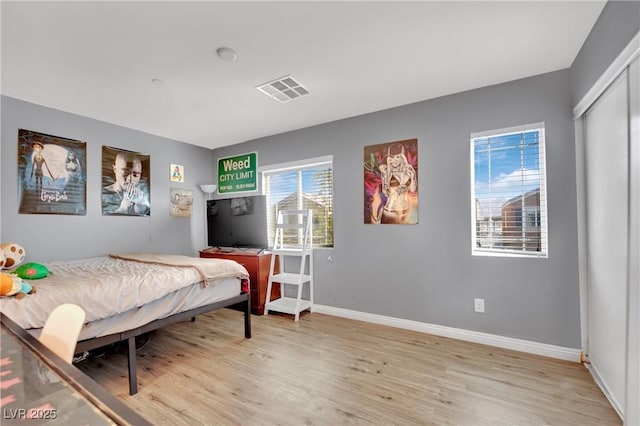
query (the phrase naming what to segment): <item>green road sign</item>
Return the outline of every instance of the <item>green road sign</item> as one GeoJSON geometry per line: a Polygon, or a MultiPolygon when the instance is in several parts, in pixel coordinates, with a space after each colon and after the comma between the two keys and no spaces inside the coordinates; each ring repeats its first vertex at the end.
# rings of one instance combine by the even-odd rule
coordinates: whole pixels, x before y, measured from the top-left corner
{"type": "Polygon", "coordinates": [[[248,192],[257,191],[257,153],[253,152],[232,157],[218,159],[218,192],[222,194],[225,193],[248,192]]]}

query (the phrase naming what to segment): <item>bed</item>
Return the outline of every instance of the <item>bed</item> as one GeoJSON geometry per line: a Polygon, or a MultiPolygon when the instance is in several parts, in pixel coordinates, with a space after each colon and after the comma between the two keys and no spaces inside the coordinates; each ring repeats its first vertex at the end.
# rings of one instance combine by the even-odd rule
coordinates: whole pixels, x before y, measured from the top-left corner
{"type": "Polygon", "coordinates": [[[37,338],[49,314],[55,307],[63,303],[75,303],[86,311],[86,322],[80,333],[76,350],[79,353],[113,343],[126,341],[128,353],[129,392],[132,396],[137,390],[135,337],[179,321],[192,320],[198,315],[224,307],[240,308],[244,313],[244,338],[251,338],[249,275],[245,268],[233,260],[196,258],[186,256],[143,253],[118,254],[71,261],[48,263],[49,275],[45,278],[31,282],[38,291],[22,299],[4,298],[0,304],[0,311],[37,338]]]}

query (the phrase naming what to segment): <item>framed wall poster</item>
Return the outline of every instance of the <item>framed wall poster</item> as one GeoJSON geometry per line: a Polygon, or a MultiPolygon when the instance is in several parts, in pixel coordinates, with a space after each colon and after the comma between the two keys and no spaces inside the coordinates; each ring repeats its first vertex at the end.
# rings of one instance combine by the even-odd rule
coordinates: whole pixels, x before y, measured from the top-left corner
{"type": "Polygon", "coordinates": [[[86,143],[79,141],[45,134],[19,128],[18,137],[18,188],[19,214],[53,214],[86,215],[86,143]]]}
{"type": "Polygon", "coordinates": [[[394,142],[365,146],[364,151],[364,224],[418,224],[418,139],[411,139],[394,142]]]}
{"type": "Polygon", "coordinates": [[[183,183],[184,181],[184,166],[175,164],[170,164],[170,181],[172,182],[176,182],[183,183]]]}
{"type": "Polygon", "coordinates": [[[176,217],[180,217],[187,218],[191,217],[192,213],[193,197],[191,190],[180,189],[174,188],[170,188],[170,215],[176,217]]]}
{"type": "Polygon", "coordinates": [[[104,146],[102,146],[102,215],[150,216],[150,155],[104,146]]]}

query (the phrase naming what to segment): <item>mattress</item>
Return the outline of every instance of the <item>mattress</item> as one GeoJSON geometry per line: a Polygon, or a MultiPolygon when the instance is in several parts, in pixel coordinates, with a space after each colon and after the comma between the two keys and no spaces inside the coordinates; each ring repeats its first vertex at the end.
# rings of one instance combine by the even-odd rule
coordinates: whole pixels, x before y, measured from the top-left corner
{"type": "MultiPolygon", "coordinates": [[[[202,288],[197,284],[182,288],[155,301],[119,314],[87,323],[82,327],[78,340],[80,341],[122,332],[142,326],[154,320],[164,318],[172,315],[239,295],[241,291],[240,279],[227,278],[220,281],[213,286],[202,288]]],[[[41,328],[26,330],[37,338],[40,334],[41,328]]]]}
{"type": "MultiPolygon", "coordinates": [[[[126,260],[109,256],[47,264],[50,274],[45,278],[31,282],[38,291],[22,299],[4,298],[0,301],[0,310],[24,329],[38,329],[42,328],[50,312],[57,306],[64,303],[75,303],[85,310],[87,323],[80,336],[80,340],[101,336],[134,328],[160,318],[237,295],[241,293],[241,280],[249,277],[246,269],[236,262],[220,259],[201,259],[175,255],[176,267],[158,263],[155,257],[153,262],[126,260]],[[199,267],[189,267],[183,264],[191,259],[199,267]]],[[[172,261],[170,257],[164,256],[163,261],[172,261]]]]}

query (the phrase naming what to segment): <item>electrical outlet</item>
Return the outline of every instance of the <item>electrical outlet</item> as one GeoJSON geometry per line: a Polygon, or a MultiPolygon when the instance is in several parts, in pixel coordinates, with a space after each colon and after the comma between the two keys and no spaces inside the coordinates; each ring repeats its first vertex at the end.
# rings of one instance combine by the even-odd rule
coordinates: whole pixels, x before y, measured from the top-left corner
{"type": "Polygon", "coordinates": [[[484,313],[485,311],[484,299],[476,298],[474,300],[474,308],[475,312],[480,313],[484,313]]]}

